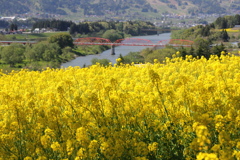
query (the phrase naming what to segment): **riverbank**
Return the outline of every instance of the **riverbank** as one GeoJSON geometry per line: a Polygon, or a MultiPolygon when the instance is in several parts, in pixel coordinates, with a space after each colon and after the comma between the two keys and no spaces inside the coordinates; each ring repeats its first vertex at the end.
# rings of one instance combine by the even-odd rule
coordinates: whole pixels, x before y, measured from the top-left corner
{"type": "Polygon", "coordinates": [[[93,46],[78,46],[74,49],[73,50],[74,53],[78,56],[82,56],[93,55],[101,53],[106,50],[110,49],[110,47],[108,46],[98,45],[100,46],[95,45],[93,46]]]}
{"type": "MultiPolygon", "coordinates": [[[[149,47],[141,46],[118,46],[116,47],[115,48],[115,55],[111,55],[111,49],[106,50],[99,54],[93,55],[80,56],[73,60],[62,64],[61,67],[62,68],[66,68],[70,66],[74,67],[75,66],[83,67],[92,65],[92,59],[96,58],[99,59],[106,59],[110,60],[111,63],[114,64],[116,63],[116,59],[119,58],[120,55],[124,56],[131,52],[138,52],[149,47]]],[[[163,34],[156,35],[138,36],[130,37],[133,38],[146,39],[152,41],[153,43],[157,43],[158,41],[171,39],[171,33],[161,33],[163,34]]]]}
{"type": "MultiPolygon", "coordinates": [[[[121,46],[115,47],[115,55],[111,55],[111,51],[110,46],[81,46],[83,47],[78,46],[78,49],[72,49],[69,47],[65,48],[61,51],[55,47],[47,44],[47,42],[40,42],[36,44],[31,46],[11,45],[5,49],[5,47],[0,47],[0,51],[6,53],[9,49],[18,47],[22,48],[21,53],[18,54],[22,61],[17,61],[11,64],[6,61],[1,58],[0,65],[0,69],[5,70],[3,71],[9,73],[13,70],[17,71],[22,69],[35,70],[42,70],[48,68],[65,68],[71,66],[78,66],[83,67],[92,65],[92,59],[106,59],[113,64],[116,64],[116,59],[121,56],[119,55],[124,56],[131,52],[138,52],[148,47],[140,46],[135,47],[131,46],[121,46]],[[47,56],[52,57],[57,56],[57,59],[47,60],[47,56]],[[42,57],[37,59],[36,55],[42,55],[43,53],[46,60],[42,57]],[[37,60],[30,60],[35,57],[37,60]],[[52,46],[52,50],[48,47],[52,46]]],[[[150,40],[154,43],[163,40],[170,39],[171,32],[158,35],[139,36],[131,37],[133,38],[146,39],[150,40]]],[[[10,57],[5,56],[6,60],[10,57]]],[[[9,54],[12,55],[12,52],[9,51],[9,54]]]]}

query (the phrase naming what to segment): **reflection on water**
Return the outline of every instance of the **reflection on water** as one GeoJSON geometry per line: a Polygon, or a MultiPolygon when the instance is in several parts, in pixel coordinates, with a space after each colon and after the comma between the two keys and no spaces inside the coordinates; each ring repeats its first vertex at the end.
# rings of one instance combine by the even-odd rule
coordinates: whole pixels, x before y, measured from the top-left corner
{"type": "MultiPolygon", "coordinates": [[[[78,66],[82,67],[92,65],[91,61],[93,58],[102,59],[108,59],[114,64],[116,63],[116,59],[119,58],[120,54],[123,56],[124,56],[131,52],[138,52],[148,47],[140,46],[118,46],[116,47],[115,48],[115,55],[111,55],[111,51],[110,49],[105,51],[100,54],[94,55],[90,55],[78,57],[75,59],[69,62],[64,63],[60,66],[63,68],[71,66],[78,66]]],[[[139,38],[151,40],[153,43],[157,43],[157,42],[162,40],[166,40],[170,39],[170,37],[171,33],[163,33],[163,34],[147,36],[142,36],[132,37],[135,38],[139,38]]]]}

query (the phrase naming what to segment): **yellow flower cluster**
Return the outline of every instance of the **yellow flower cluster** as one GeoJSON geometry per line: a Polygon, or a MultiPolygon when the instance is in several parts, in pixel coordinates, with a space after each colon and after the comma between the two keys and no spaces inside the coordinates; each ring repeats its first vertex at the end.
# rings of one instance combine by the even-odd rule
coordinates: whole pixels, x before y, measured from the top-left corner
{"type": "Polygon", "coordinates": [[[119,159],[134,159],[138,160],[155,159],[219,159],[223,160],[240,159],[240,57],[232,55],[223,55],[219,57],[213,56],[208,60],[204,58],[197,59],[187,56],[185,60],[179,57],[172,59],[166,59],[165,64],[157,63],[138,66],[121,64],[116,66],[103,67],[99,65],[95,65],[89,68],[70,67],[66,69],[48,69],[40,72],[23,70],[19,72],[12,72],[8,74],[0,74],[0,159],[45,160],[49,159],[76,160],[85,159],[89,160],[100,159],[114,160],[119,159]]]}
{"type": "MultiPolygon", "coordinates": [[[[232,32],[236,33],[240,31],[239,29],[227,28],[228,29],[224,29],[225,30],[228,32],[232,32]]],[[[224,30],[222,29],[218,29],[220,30],[218,31],[222,31],[224,30]]]]}

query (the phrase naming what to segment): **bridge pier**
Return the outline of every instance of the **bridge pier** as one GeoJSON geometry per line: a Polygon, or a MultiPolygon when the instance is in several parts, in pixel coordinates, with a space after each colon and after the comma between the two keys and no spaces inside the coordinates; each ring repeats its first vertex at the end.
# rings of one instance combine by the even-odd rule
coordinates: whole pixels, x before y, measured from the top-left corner
{"type": "Polygon", "coordinates": [[[113,45],[111,45],[111,55],[115,55],[115,46],[113,45]]]}

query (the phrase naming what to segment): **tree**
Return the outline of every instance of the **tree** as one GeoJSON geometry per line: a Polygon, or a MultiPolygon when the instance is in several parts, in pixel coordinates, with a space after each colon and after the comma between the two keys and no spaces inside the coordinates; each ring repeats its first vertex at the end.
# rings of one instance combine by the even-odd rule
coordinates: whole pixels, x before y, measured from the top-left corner
{"type": "Polygon", "coordinates": [[[45,41],[46,42],[41,42],[34,45],[33,47],[29,46],[27,47],[25,52],[24,54],[27,60],[32,61],[42,61],[40,60],[49,61],[58,61],[60,60],[59,56],[62,54],[62,50],[61,49],[57,43],[48,43],[45,41]]]}
{"type": "Polygon", "coordinates": [[[190,55],[194,56],[195,51],[193,47],[194,46],[191,46],[189,52],[188,50],[188,55],[190,55]]]}
{"type": "Polygon", "coordinates": [[[136,63],[144,63],[144,57],[139,54],[141,53],[137,52],[132,52],[128,53],[125,57],[124,55],[123,59],[124,60],[123,63],[130,64],[133,62],[136,63]]]}
{"type": "Polygon", "coordinates": [[[212,54],[214,55],[221,56],[221,52],[224,51],[226,53],[227,52],[223,43],[222,43],[219,45],[213,46],[211,49],[212,54]]]}
{"type": "Polygon", "coordinates": [[[123,32],[123,22],[120,22],[116,24],[116,29],[122,32],[123,32]]]}
{"type": "Polygon", "coordinates": [[[24,58],[24,54],[25,50],[24,46],[20,44],[14,44],[14,43],[9,46],[5,46],[2,50],[1,55],[1,60],[8,64],[12,67],[17,63],[21,63],[22,62],[24,58]]]}
{"type": "Polygon", "coordinates": [[[230,38],[226,30],[225,29],[223,30],[222,31],[220,35],[220,39],[221,38],[223,42],[228,42],[230,38]]]}
{"type": "Polygon", "coordinates": [[[43,56],[43,54],[45,51],[48,45],[48,43],[44,42],[40,42],[36,44],[32,47],[30,46],[29,45],[26,49],[25,53],[24,53],[27,60],[32,61],[38,61],[42,60],[43,56]]]}
{"type": "Polygon", "coordinates": [[[201,38],[198,38],[194,40],[195,52],[196,56],[200,57],[203,56],[207,58],[209,58],[211,53],[210,52],[210,46],[211,42],[209,40],[201,38]]]}
{"type": "Polygon", "coordinates": [[[211,29],[209,25],[206,26],[202,28],[200,34],[201,32],[201,36],[206,37],[210,35],[210,29],[211,29]]]}
{"type": "Polygon", "coordinates": [[[90,28],[91,28],[88,23],[82,23],[78,25],[78,31],[77,29],[78,33],[83,34],[88,34],[90,32],[90,28]]]}
{"type": "Polygon", "coordinates": [[[181,57],[185,58],[187,56],[185,55],[189,55],[188,54],[186,50],[186,47],[185,49],[182,45],[178,50],[180,52],[181,56],[181,57]]]}
{"type": "Polygon", "coordinates": [[[74,59],[74,54],[71,47],[66,47],[62,49],[62,54],[60,56],[62,62],[66,62],[72,59],[74,59]]]}
{"type": "Polygon", "coordinates": [[[58,44],[54,43],[50,43],[45,50],[43,54],[43,60],[46,61],[59,61],[59,57],[61,54],[62,53],[61,49],[58,44]]]}
{"type": "Polygon", "coordinates": [[[48,42],[51,43],[57,43],[61,49],[66,47],[68,46],[72,48],[73,46],[74,48],[73,40],[71,36],[69,35],[71,34],[65,33],[60,33],[55,35],[54,35],[48,38],[48,42]]]}
{"type": "Polygon", "coordinates": [[[240,24],[240,15],[238,14],[236,14],[234,18],[235,24],[240,24]]]}
{"type": "Polygon", "coordinates": [[[17,25],[12,23],[10,26],[10,31],[13,31],[18,29],[18,26],[17,25]]]}
{"type": "Polygon", "coordinates": [[[117,39],[121,39],[124,38],[124,34],[122,32],[114,30],[115,29],[110,29],[112,30],[107,30],[103,35],[102,37],[108,39],[113,42],[117,40],[117,39]]]}
{"type": "Polygon", "coordinates": [[[71,25],[70,28],[69,33],[72,35],[76,33],[78,33],[78,28],[76,24],[75,23],[71,25]]]}

